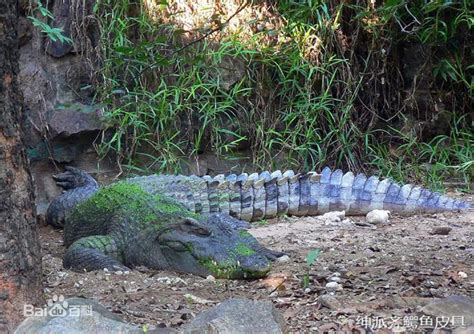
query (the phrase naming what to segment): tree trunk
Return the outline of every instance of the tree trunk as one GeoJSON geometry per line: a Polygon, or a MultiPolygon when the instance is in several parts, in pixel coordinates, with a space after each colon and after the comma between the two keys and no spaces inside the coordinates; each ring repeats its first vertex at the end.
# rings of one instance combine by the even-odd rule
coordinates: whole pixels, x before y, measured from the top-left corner
{"type": "Polygon", "coordinates": [[[32,179],[21,136],[21,129],[23,106],[22,96],[18,86],[17,77],[19,70],[19,51],[17,31],[18,13],[18,2],[13,0],[1,0],[0,5],[0,333],[12,332],[23,317],[23,304],[33,304],[38,305],[42,302],[41,265],[40,249],[36,223],[32,179]]]}

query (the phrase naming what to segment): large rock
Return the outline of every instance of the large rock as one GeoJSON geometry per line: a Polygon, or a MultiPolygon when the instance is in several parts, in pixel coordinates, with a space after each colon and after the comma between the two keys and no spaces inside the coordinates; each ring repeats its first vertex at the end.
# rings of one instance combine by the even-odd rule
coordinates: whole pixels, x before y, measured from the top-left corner
{"type": "Polygon", "coordinates": [[[270,302],[266,302],[241,299],[230,299],[221,303],[215,307],[196,316],[190,324],[184,327],[183,333],[224,333],[228,334],[249,333],[286,333],[286,328],[283,317],[270,302]]]}
{"type": "Polygon", "coordinates": [[[144,333],[141,329],[123,322],[120,318],[95,301],[81,298],[68,298],[70,299],[60,300],[48,307],[46,312],[40,312],[36,315],[30,316],[23,321],[14,332],[16,334],[28,334],[32,333],[41,334],[60,334],[65,333],[72,334],[95,333],[144,333]]]}
{"type": "Polygon", "coordinates": [[[100,106],[96,105],[84,105],[80,103],[72,103],[74,104],[61,105],[49,113],[48,118],[48,124],[50,133],[53,137],[58,136],[64,136],[68,137],[72,135],[79,134],[83,132],[94,131],[100,130],[104,128],[104,125],[100,118],[99,114],[100,106]]]}
{"type": "Polygon", "coordinates": [[[474,326],[474,299],[464,296],[453,295],[446,298],[440,299],[435,300],[424,306],[421,310],[424,314],[431,316],[434,318],[439,317],[446,317],[452,319],[454,317],[459,320],[462,316],[464,326],[474,326]]]}

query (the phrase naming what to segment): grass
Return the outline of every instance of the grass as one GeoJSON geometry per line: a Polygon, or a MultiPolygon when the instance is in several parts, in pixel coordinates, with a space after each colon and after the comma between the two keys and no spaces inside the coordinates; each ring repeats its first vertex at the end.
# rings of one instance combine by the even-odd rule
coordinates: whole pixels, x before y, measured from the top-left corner
{"type": "Polygon", "coordinates": [[[129,170],[179,172],[186,160],[208,150],[232,159],[243,146],[251,152],[254,165],[261,169],[273,168],[318,169],[325,165],[355,170],[378,170],[380,174],[400,180],[421,182],[434,188],[442,188],[444,182],[454,180],[464,182],[469,190],[474,172],[472,150],[474,139],[469,113],[473,106],[473,69],[469,35],[472,36],[473,17],[467,1],[419,4],[393,0],[376,7],[362,0],[347,4],[334,1],[305,2],[281,1],[272,8],[285,25],[257,32],[245,41],[238,32],[227,33],[224,25],[219,41],[207,37],[187,48],[183,30],[163,20],[151,20],[139,4],[126,1],[99,0],[95,7],[101,27],[101,43],[98,98],[107,105],[105,117],[113,131],[105,134],[99,148],[101,154],[115,153],[118,161],[129,170]],[[429,73],[431,113],[423,113],[413,101],[423,87],[415,80],[410,83],[402,75],[400,48],[408,43],[414,43],[430,50],[430,56],[419,70],[429,73]],[[440,133],[426,134],[441,113],[447,114],[448,125],[440,133]],[[226,70],[229,66],[234,73],[231,82],[226,81],[226,70]]]}
{"type": "Polygon", "coordinates": [[[384,175],[390,175],[399,181],[408,180],[422,180],[433,189],[439,190],[443,189],[445,180],[458,180],[466,185],[465,191],[472,192],[471,183],[474,176],[474,135],[471,129],[462,127],[466,122],[466,115],[452,121],[451,131],[449,135],[440,135],[436,136],[428,142],[419,142],[415,136],[410,136],[392,128],[389,134],[390,138],[397,138],[397,144],[391,151],[387,145],[368,145],[369,157],[374,167],[384,175]]]}

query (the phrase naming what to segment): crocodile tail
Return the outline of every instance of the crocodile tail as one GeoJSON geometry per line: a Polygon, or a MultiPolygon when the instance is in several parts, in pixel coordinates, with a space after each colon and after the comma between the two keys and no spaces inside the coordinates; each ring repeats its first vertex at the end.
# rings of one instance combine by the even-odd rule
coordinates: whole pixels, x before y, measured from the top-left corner
{"type": "Polygon", "coordinates": [[[331,211],[344,210],[350,215],[363,215],[375,209],[383,209],[399,214],[408,214],[434,212],[463,209],[473,207],[471,205],[436,192],[409,184],[401,185],[389,179],[380,179],[375,176],[368,177],[363,174],[354,175],[351,171],[344,174],[341,170],[332,170],[325,167],[320,175],[314,174],[307,181],[303,178],[299,178],[299,183],[289,187],[296,193],[299,186],[300,200],[300,207],[294,215],[306,215],[306,206],[301,210],[302,197],[310,197],[309,214],[320,214],[331,211]]]}
{"type": "Polygon", "coordinates": [[[284,215],[307,216],[319,215],[330,211],[345,210],[348,215],[363,215],[374,209],[384,209],[399,214],[408,214],[462,209],[473,207],[462,201],[413,185],[401,185],[389,179],[381,180],[376,176],[367,177],[363,174],[344,173],[340,170],[325,168],[320,174],[313,172],[297,174],[290,170],[283,173],[281,171],[256,173],[252,174],[205,176],[159,175],[129,179],[129,181],[139,183],[150,193],[164,193],[177,199],[191,210],[200,213],[223,212],[241,220],[252,221],[284,215]]]}
{"type": "Polygon", "coordinates": [[[284,215],[307,216],[319,215],[330,211],[345,210],[348,215],[363,215],[375,209],[384,209],[399,214],[408,214],[434,212],[472,208],[470,204],[449,197],[411,184],[401,185],[389,179],[382,180],[375,176],[367,177],[363,174],[354,175],[350,172],[344,174],[341,170],[332,170],[325,167],[320,175],[314,172],[296,174],[292,171],[281,172],[281,171],[237,175],[233,174],[227,176],[219,175],[213,178],[208,176],[201,177],[201,181],[206,181],[208,188],[208,206],[212,212],[213,208],[244,220],[251,221],[284,215]]]}

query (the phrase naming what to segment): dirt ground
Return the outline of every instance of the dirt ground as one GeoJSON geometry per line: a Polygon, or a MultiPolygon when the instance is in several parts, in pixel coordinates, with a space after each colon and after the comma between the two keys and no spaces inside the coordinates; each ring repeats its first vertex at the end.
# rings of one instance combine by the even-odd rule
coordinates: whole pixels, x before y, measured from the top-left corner
{"type": "MultiPolygon", "coordinates": [[[[365,217],[349,217],[339,222],[326,222],[316,217],[285,217],[254,225],[250,232],[270,248],[286,252],[289,256],[288,261],[275,263],[268,278],[250,281],[235,281],[206,279],[192,275],[138,268],[128,273],[117,274],[101,271],[86,273],[77,273],[63,269],[61,264],[63,255],[62,232],[43,225],[40,232],[42,246],[45,293],[48,299],[56,295],[87,297],[96,300],[127,321],[150,328],[157,327],[178,328],[189,321],[198,313],[209,308],[226,299],[236,297],[271,301],[283,314],[290,333],[344,331],[363,334],[362,326],[371,327],[374,332],[389,333],[402,326],[409,332],[425,332],[418,322],[421,307],[433,299],[457,294],[474,297],[474,212],[401,217],[392,217],[389,224],[373,226],[365,223],[365,217]],[[308,254],[315,255],[315,248],[320,250],[319,256],[308,265],[308,254]]],[[[472,203],[473,196],[463,198],[472,203]]]]}

